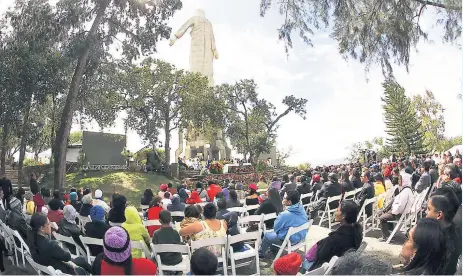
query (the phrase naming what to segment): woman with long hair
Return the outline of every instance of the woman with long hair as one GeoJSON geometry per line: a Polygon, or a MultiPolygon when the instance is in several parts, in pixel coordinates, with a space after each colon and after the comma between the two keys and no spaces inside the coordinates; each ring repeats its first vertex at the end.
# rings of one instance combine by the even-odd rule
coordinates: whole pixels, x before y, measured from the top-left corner
{"type": "Polygon", "coordinates": [[[154,196],[153,191],[150,189],[146,189],[144,192],[143,196],[140,201],[141,203],[141,205],[149,205],[152,200],[154,196]]]}
{"type": "Polygon", "coordinates": [[[238,195],[236,191],[235,190],[231,190],[229,193],[229,198],[226,202],[226,207],[229,208],[238,207],[242,207],[243,205],[238,199],[238,195]]]}
{"type": "Polygon", "coordinates": [[[438,220],[430,218],[423,218],[410,230],[408,239],[404,244],[401,255],[406,259],[410,259],[410,263],[402,269],[403,274],[418,275],[440,275],[444,274],[447,262],[446,245],[446,240],[443,228],[442,227],[438,220]]]}
{"type": "Polygon", "coordinates": [[[346,170],[341,173],[341,181],[342,191],[344,192],[348,192],[354,190],[354,189],[353,185],[349,179],[349,172],[346,170]]]}
{"type": "Polygon", "coordinates": [[[319,241],[307,252],[304,264],[304,268],[308,270],[312,270],[320,267],[323,263],[328,262],[334,256],[340,257],[347,251],[351,249],[358,249],[363,239],[362,227],[357,223],[358,207],[352,200],[344,200],[337,209],[335,217],[336,221],[340,222],[340,227],[331,233],[325,238],[319,241]]]}
{"type": "Polygon", "coordinates": [[[131,246],[129,234],[124,228],[117,226],[113,226],[105,234],[103,241],[103,245],[104,253],[99,254],[95,259],[93,264],[92,273],[94,275],[155,275],[156,273],[157,267],[155,263],[149,259],[143,258],[132,258],[131,253],[131,246]]]}
{"type": "Polygon", "coordinates": [[[27,236],[27,241],[33,260],[39,264],[45,266],[50,266],[67,274],[79,275],[86,274],[83,270],[91,273],[91,267],[84,258],[80,257],[73,259],[72,258],[70,253],[62,248],[57,241],[51,239],[51,229],[50,222],[45,214],[35,212],[31,217],[30,226],[31,227],[27,236]]]}
{"type": "MultiPolygon", "coordinates": [[[[267,214],[276,213],[278,214],[283,211],[283,208],[282,201],[279,194],[277,189],[273,188],[270,188],[267,193],[267,199],[263,201],[263,202],[255,212],[255,215],[267,214]]],[[[273,227],[275,219],[271,219],[266,221],[265,220],[266,228],[269,229],[273,229],[273,227]]]]}

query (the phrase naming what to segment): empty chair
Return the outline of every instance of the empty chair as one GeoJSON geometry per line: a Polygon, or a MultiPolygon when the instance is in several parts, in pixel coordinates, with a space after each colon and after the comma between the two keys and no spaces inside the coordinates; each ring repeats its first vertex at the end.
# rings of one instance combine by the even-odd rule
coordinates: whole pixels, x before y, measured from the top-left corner
{"type": "Polygon", "coordinates": [[[243,267],[255,262],[256,275],[260,275],[259,256],[258,249],[260,237],[260,231],[256,232],[243,233],[238,235],[232,236],[228,235],[228,245],[227,247],[229,251],[228,254],[231,265],[232,275],[236,275],[236,267],[243,267]],[[232,245],[236,243],[243,242],[245,241],[248,242],[254,242],[254,247],[248,244],[244,244],[248,250],[240,252],[234,252],[232,245]],[[252,258],[252,262],[244,262],[237,264],[236,261],[241,260],[247,259],[252,258]]]}
{"type": "Polygon", "coordinates": [[[218,238],[202,239],[195,241],[191,240],[191,249],[193,253],[196,249],[205,247],[207,248],[211,246],[220,246],[220,254],[216,257],[218,258],[218,262],[223,264],[222,265],[223,271],[224,275],[227,275],[227,260],[226,255],[227,237],[216,237],[218,238]]]}
{"type": "Polygon", "coordinates": [[[86,251],[87,259],[88,263],[91,264],[92,264],[95,259],[96,256],[93,256],[90,251],[89,245],[94,245],[103,247],[103,239],[98,239],[80,236],[81,237],[79,237],[86,251]]]}
{"type": "Polygon", "coordinates": [[[312,218],[310,221],[298,227],[290,227],[284,240],[282,244],[280,245],[274,244],[272,245],[279,248],[279,251],[275,257],[274,262],[282,255],[285,250],[288,254],[301,248],[304,248],[304,252],[307,252],[307,244],[306,242],[308,231],[304,239],[302,239],[299,243],[295,244],[291,244],[290,237],[294,234],[298,233],[305,230],[309,230],[313,222],[312,218]]]}

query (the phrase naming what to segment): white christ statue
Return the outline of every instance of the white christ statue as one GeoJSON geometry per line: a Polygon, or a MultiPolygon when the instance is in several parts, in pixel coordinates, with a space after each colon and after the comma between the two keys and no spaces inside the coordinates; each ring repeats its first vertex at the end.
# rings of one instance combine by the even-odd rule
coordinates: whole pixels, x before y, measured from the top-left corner
{"type": "Polygon", "coordinates": [[[196,14],[187,21],[170,40],[170,47],[174,44],[176,40],[181,38],[190,27],[191,29],[191,45],[189,61],[190,63],[190,72],[199,73],[208,78],[209,86],[214,86],[213,71],[213,58],[218,59],[218,53],[216,47],[212,24],[205,16],[205,12],[202,10],[197,10],[196,14]]]}

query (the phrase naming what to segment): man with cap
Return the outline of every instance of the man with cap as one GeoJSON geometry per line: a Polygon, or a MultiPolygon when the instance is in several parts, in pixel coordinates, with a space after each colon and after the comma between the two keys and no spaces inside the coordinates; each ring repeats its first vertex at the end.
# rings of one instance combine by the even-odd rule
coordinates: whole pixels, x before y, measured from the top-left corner
{"type": "Polygon", "coordinates": [[[103,200],[103,194],[101,190],[100,189],[96,189],[98,190],[95,190],[95,198],[93,202],[93,206],[100,206],[104,209],[106,214],[108,214],[110,209],[110,208],[107,203],[103,200]]]}
{"type": "Polygon", "coordinates": [[[303,261],[301,255],[295,252],[293,252],[289,254],[281,257],[274,262],[274,269],[275,275],[297,275],[300,270],[303,261]]]}

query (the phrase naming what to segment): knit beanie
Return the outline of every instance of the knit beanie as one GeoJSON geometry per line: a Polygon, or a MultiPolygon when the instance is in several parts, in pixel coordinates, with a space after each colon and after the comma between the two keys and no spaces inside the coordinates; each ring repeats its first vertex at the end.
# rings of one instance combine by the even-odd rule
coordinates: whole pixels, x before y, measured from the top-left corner
{"type": "Polygon", "coordinates": [[[98,188],[95,192],[95,198],[98,199],[102,198],[103,194],[101,190],[99,189],[98,188]]]}
{"type": "Polygon", "coordinates": [[[77,200],[77,193],[76,192],[72,192],[69,194],[70,200],[77,200]]]}
{"type": "Polygon", "coordinates": [[[18,198],[14,197],[13,196],[10,200],[9,205],[10,203],[10,209],[13,210],[21,210],[21,202],[18,198]]]}
{"type": "Polygon", "coordinates": [[[110,260],[116,263],[122,263],[128,259],[131,255],[131,247],[129,235],[125,229],[118,226],[114,226],[107,230],[105,234],[103,242],[104,246],[104,255],[110,260]]]}
{"type": "Polygon", "coordinates": [[[92,221],[104,221],[105,217],[105,212],[102,206],[98,205],[94,205],[90,210],[90,216],[92,221]]]}
{"type": "Polygon", "coordinates": [[[292,253],[281,257],[275,261],[274,266],[274,270],[280,275],[296,275],[299,271],[302,264],[302,256],[295,252],[292,253]]]}

